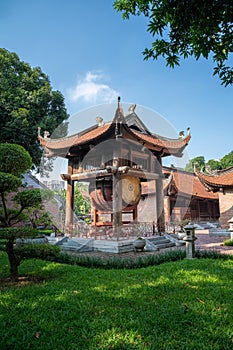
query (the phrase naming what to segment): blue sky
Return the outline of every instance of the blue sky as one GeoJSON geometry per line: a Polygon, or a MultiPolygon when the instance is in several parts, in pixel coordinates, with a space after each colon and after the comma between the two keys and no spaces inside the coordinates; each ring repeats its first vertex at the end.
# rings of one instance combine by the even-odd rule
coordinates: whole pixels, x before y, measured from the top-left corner
{"type": "MultiPolygon", "coordinates": [[[[51,84],[54,90],[60,90],[64,95],[68,112],[72,116],[79,112],[96,105],[116,102],[119,94],[123,103],[135,103],[157,112],[179,132],[190,126],[192,138],[187,149],[190,159],[201,154],[207,159],[218,159],[233,150],[232,142],[233,100],[232,95],[233,87],[224,88],[217,77],[212,76],[213,65],[211,61],[202,60],[197,62],[192,59],[182,62],[181,66],[174,69],[167,68],[163,60],[155,61],[144,61],[142,53],[145,47],[150,46],[151,39],[146,30],[146,20],[142,17],[133,17],[128,21],[122,20],[120,13],[116,13],[112,6],[113,0],[42,0],[38,1],[24,0],[1,0],[0,5],[0,46],[17,53],[21,60],[28,62],[32,67],[39,66],[49,76],[51,84]]],[[[81,125],[86,117],[79,113],[76,118],[77,123],[81,125]]],[[[146,124],[154,132],[158,132],[155,119],[150,125],[146,124]]],[[[111,120],[114,115],[110,115],[105,118],[111,120]]],[[[92,117],[94,125],[96,115],[92,117]]],[[[164,136],[170,136],[164,131],[164,136]]]]}

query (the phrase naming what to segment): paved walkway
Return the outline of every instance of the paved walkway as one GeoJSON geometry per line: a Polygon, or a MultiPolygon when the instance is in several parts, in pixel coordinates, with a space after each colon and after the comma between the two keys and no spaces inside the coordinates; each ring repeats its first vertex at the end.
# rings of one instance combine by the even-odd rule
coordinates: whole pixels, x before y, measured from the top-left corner
{"type": "Polygon", "coordinates": [[[195,247],[196,249],[205,250],[213,250],[217,251],[221,253],[229,254],[233,254],[233,246],[223,246],[221,245],[225,240],[229,238],[230,237],[222,236],[211,236],[208,234],[203,234],[197,233],[196,235],[197,239],[195,242],[195,247]]]}

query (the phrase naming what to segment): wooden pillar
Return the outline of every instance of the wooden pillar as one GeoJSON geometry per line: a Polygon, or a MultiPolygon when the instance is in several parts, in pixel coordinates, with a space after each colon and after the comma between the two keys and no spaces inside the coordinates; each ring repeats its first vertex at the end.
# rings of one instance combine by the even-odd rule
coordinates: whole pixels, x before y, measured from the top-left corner
{"type": "Polygon", "coordinates": [[[198,221],[201,221],[200,208],[200,203],[198,199],[197,202],[197,211],[198,221]]]}
{"type": "Polygon", "coordinates": [[[138,218],[138,214],[137,205],[135,205],[135,207],[133,209],[133,222],[137,222],[138,221],[137,216],[138,218]]]}
{"type": "Polygon", "coordinates": [[[98,214],[97,210],[94,205],[93,202],[93,200],[91,204],[92,212],[92,225],[95,226],[96,226],[96,225],[98,221],[98,214]]]}
{"type": "MultiPolygon", "coordinates": [[[[68,232],[70,235],[73,231],[73,226],[74,208],[74,181],[70,180],[67,181],[66,198],[66,216],[65,225],[68,232]]],[[[72,175],[73,171],[73,166],[69,159],[68,166],[68,174],[71,175],[72,175]]]]}
{"type": "Polygon", "coordinates": [[[157,227],[159,234],[160,234],[165,231],[165,227],[164,208],[164,202],[163,185],[163,181],[162,166],[161,157],[158,157],[156,163],[156,172],[159,176],[159,177],[156,181],[156,198],[157,218],[157,227]]]}
{"type": "Polygon", "coordinates": [[[122,221],[122,183],[120,174],[117,172],[113,174],[113,202],[112,200],[113,206],[113,224],[112,222],[113,228],[113,233],[114,237],[118,240],[121,235],[122,221]]]}
{"type": "Polygon", "coordinates": [[[164,214],[165,222],[169,224],[170,222],[171,211],[170,198],[169,196],[165,196],[164,199],[164,214]]]}
{"type": "Polygon", "coordinates": [[[211,220],[212,216],[212,208],[211,203],[208,199],[207,201],[207,207],[208,215],[209,215],[208,219],[211,220]]]}

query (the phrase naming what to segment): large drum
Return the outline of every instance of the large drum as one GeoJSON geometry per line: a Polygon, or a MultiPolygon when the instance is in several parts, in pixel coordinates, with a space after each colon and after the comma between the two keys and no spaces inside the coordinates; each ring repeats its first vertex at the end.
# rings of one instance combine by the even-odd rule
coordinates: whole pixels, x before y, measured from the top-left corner
{"type": "MultiPolygon", "coordinates": [[[[113,197],[112,199],[113,193],[112,178],[105,178],[97,179],[94,183],[90,183],[89,190],[90,196],[96,209],[100,211],[112,211],[112,205],[113,197]]],[[[140,181],[138,178],[127,175],[122,175],[121,179],[122,185],[122,209],[129,209],[134,206],[138,204],[141,194],[141,186],[140,181]]]]}

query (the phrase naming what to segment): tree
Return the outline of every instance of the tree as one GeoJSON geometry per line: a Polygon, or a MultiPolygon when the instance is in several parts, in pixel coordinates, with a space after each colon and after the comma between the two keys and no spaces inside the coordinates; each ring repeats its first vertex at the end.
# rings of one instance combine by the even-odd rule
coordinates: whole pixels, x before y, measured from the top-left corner
{"type": "Polygon", "coordinates": [[[204,170],[205,168],[205,160],[203,156],[198,156],[190,160],[188,164],[186,165],[185,170],[185,171],[192,172],[194,171],[194,164],[199,171],[201,170],[204,170]]]}
{"type": "Polygon", "coordinates": [[[229,167],[233,166],[233,151],[232,151],[220,159],[220,162],[222,169],[225,169],[229,167]]]}
{"type": "Polygon", "coordinates": [[[221,170],[222,168],[220,161],[212,159],[211,159],[207,161],[205,166],[207,170],[209,167],[211,171],[216,170],[221,170]]]}
{"type": "MultiPolygon", "coordinates": [[[[76,182],[74,188],[74,213],[78,216],[86,215],[90,213],[91,209],[91,204],[90,197],[88,191],[88,185],[84,183],[80,182],[76,182]]],[[[65,208],[66,195],[66,191],[65,189],[62,189],[58,190],[54,190],[54,193],[58,195],[59,197],[63,202],[65,208]]]]}
{"type": "Polygon", "coordinates": [[[39,67],[31,68],[30,65],[20,60],[16,54],[0,47],[0,142],[15,143],[24,147],[31,155],[34,168],[39,169],[42,153],[43,153],[37,138],[38,126],[44,131],[48,131],[50,135],[55,131],[54,137],[66,135],[68,123],[67,124],[68,115],[65,107],[63,95],[58,91],[53,91],[50,84],[49,79],[41,70],[39,67]],[[57,126],[60,129],[56,130],[57,126]]]}
{"type": "Polygon", "coordinates": [[[25,227],[25,222],[26,217],[24,211],[41,205],[42,201],[42,197],[39,189],[33,189],[20,191],[16,192],[22,184],[21,175],[31,168],[32,162],[30,155],[22,146],[14,144],[8,144],[0,144],[0,227],[0,239],[5,239],[5,250],[8,256],[10,268],[11,279],[17,279],[18,275],[18,267],[25,253],[22,254],[20,249],[15,247],[15,242],[16,238],[34,237],[38,231],[30,227],[25,227]]]}
{"type": "Polygon", "coordinates": [[[87,193],[88,193],[87,186],[84,184],[79,182],[75,184],[74,191],[74,199],[75,213],[78,215],[84,215],[90,212],[91,207],[90,198],[87,193]],[[86,194],[85,196],[83,195],[86,194]]]}
{"type": "Polygon", "coordinates": [[[211,171],[215,170],[219,170],[226,169],[233,166],[233,151],[232,151],[226,155],[219,160],[210,159],[205,164],[205,161],[204,156],[198,156],[194,158],[189,161],[185,168],[185,170],[189,172],[193,172],[194,168],[194,164],[198,170],[207,171],[209,168],[211,171]]]}
{"type": "MultiPolygon", "coordinates": [[[[52,226],[53,222],[53,219],[52,214],[44,209],[44,204],[50,200],[52,200],[54,196],[53,192],[51,190],[41,189],[30,189],[26,191],[28,192],[23,191],[25,195],[26,193],[29,198],[33,199],[32,205],[26,209],[24,211],[25,217],[25,221],[30,222],[33,228],[37,228],[39,226],[52,226]],[[35,196],[38,196],[40,200],[39,203],[35,199],[35,204],[33,198],[35,198],[35,196]]],[[[14,198],[17,200],[18,195],[14,198]]]]}
{"type": "Polygon", "coordinates": [[[201,57],[207,59],[212,58],[215,65],[213,73],[218,75],[221,80],[222,84],[226,86],[233,83],[233,67],[228,65],[233,51],[233,4],[232,0],[223,0],[219,1],[213,0],[191,0],[187,1],[173,0],[116,0],[113,6],[117,11],[121,11],[124,19],[128,19],[130,15],[138,15],[143,14],[148,20],[148,24],[147,31],[155,38],[150,49],[146,48],[143,53],[146,60],[150,58],[157,60],[160,57],[165,58],[167,66],[173,67],[180,64],[180,58],[187,58],[192,55],[197,61],[201,57]]]}

